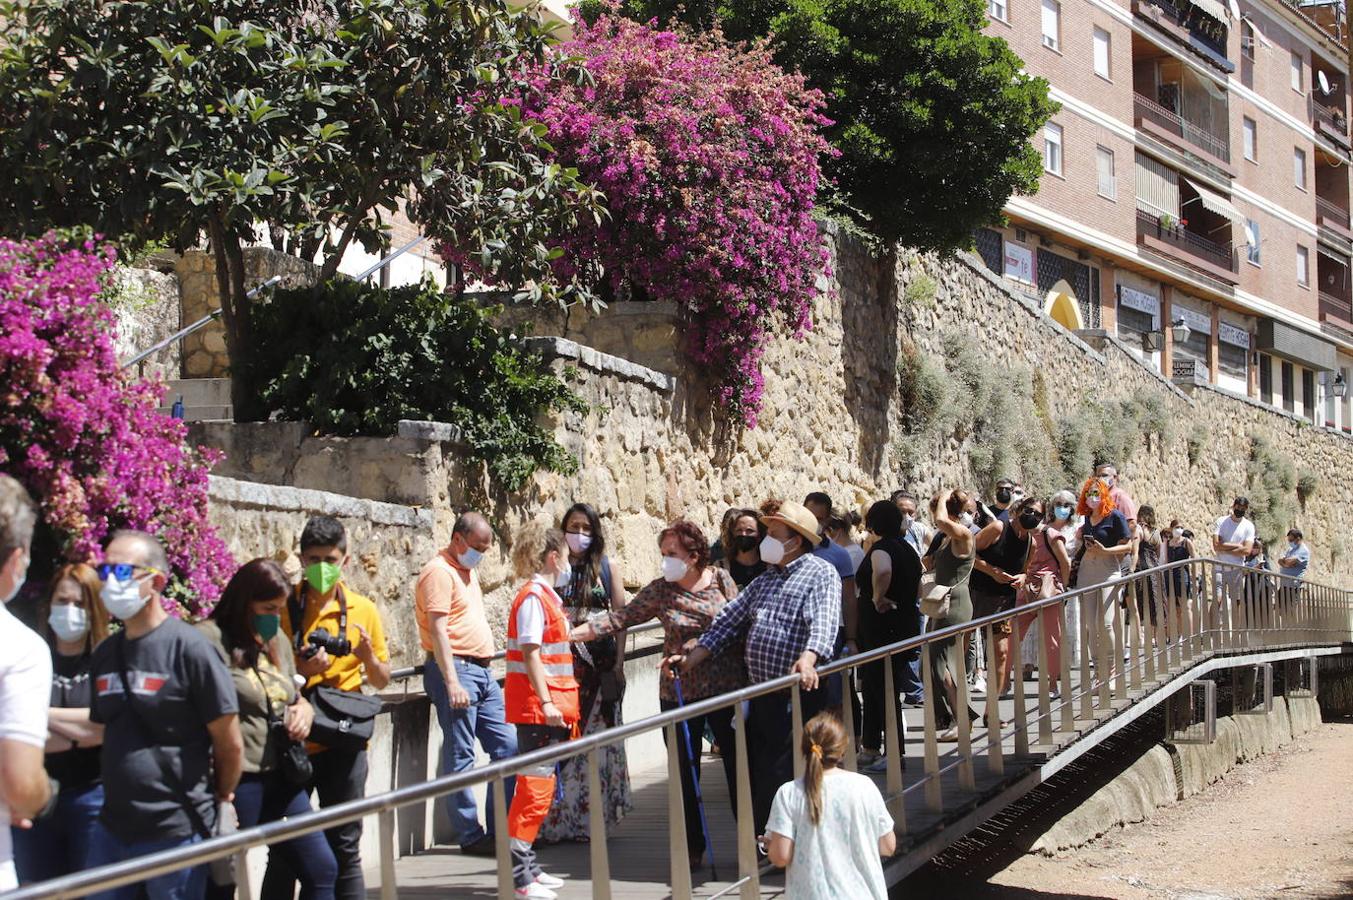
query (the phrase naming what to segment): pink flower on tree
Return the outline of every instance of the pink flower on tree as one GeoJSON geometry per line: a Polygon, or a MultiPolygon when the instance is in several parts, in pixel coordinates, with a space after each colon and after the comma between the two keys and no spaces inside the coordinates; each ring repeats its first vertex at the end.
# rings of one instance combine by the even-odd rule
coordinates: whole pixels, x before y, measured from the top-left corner
{"type": "Polygon", "coordinates": [[[138,528],[157,534],[165,543],[172,569],[168,594],[171,612],[197,617],[211,611],[235,562],[208,522],[208,468],[217,459],[213,451],[187,447],[185,425],[157,411],[162,385],[130,378],[120,370],[113,347],[114,317],[98,296],[115,261],[114,249],[89,242],[73,247],[50,235],[24,244],[0,239],[0,470],[22,482],[41,505],[41,522],[55,540],[59,553],[71,560],[95,560],[108,533],[119,528],[138,528]]]}

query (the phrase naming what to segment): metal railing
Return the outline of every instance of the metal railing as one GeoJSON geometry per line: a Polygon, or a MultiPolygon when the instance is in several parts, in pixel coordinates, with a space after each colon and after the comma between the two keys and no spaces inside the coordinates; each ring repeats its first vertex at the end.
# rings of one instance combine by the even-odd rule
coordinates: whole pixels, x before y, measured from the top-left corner
{"type": "Polygon", "coordinates": [[[1341,297],[1330,294],[1322,290],[1318,290],[1318,304],[1321,312],[1325,312],[1346,322],[1353,322],[1353,305],[1348,297],[1341,297]]]}
{"type": "Polygon", "coordinates": [[[1311,104],[1314,121],[1327,127],[1345,143],[1347,142],[1348,128],[1347,118],[1341,110],[1328,106],[1313,98],[1311,104]]]}
{"type": "MultiPolygon", "coordinates": [[[[975,793],[974,763],[984,759],[987,773],[1003,774],[1007,764],[1027,765],[1031,749],[1055,754],[1059,735],[1069,742],[1158,688],[1170,689],[1191,670],[1214,658],[1265,651],[1336,647],[1353,639],[1353,592],[1209,559],[1190,559],[1092,585],[986,617],[941,628],[819,667],[820,677],[850,673],[862,666],[951,640],[959,647],[967,634],[983,633],[990,679],[996,679],[996,627],[1033,619],[1068,636],[1068,619],[1080,612],[1078,655],[1066,639],[1058,646],[1059,681],[1052,682],[1047,644],[1039,640],[1037,697],[1031,709],[1022,689],[1013,691],[1014,719],[995,728],[977,729],[969,720],[968,686],[960,670],[952,673],[956,695],[956,751],[941,758],[936,717],[936,676],[928,652],[922,669],[925,690],[923,767],[919,777],[904,785],[897,705],[886,701],[884,794],[900,835],[909,834],[905,801],[919,792],[926,810],[941,814],[947,807],[943,777],[954,770],[960,795],[947,801],[954,811],[975,793]]],[[[532,769],[586,756],[590,794],[592,897],[612,897],[599,757],[606,748],[642,734],[665,730],[668,749],[668,817],[671,891],[676,898],[692,895],[675,729],[685,720],[731,706],[735,736],[737,819],[738,880],[721,894],[737,890],[745,900],[759,897],[760,867],[756,855],[744,701],[787,692],[792,711],[792,746],[797,748],[804,721],[799,677],[790,675],[478,768],[178,848],[28,886],[8,895],[7,900],[76,897],[133,883],[375,815],[379,823],[381,898],[393,900],[398,892],[395,868],[395,810],[482,785],[494,785],[498,887],[501,897],[513,896],[503,780],[532,769]]],[[[1000,721],[998,692],[987,690],[984,720],[1000,721]]],[[[885,699],[898,697],[892,665],[883,665],[885,699]]],[[[856,744],[853,717],[844,716],[849,746],[856,744]]],[[[802,775],[802,758],[795,752],[795,778],[802,775]]],[[[844,767],[855,769],[854,753],[847,753],[844,767]]]]}
{"type": "Polygon", "coordinates": [[[1140,94],[1134,94],[1134,101],[1137,115],[1143,119],[1153,122],[1166,131],[1193,146],[1226,163],[1230,163],[1229,142],[1223,138],[1218,137],[1147,97],[1140,94]]]}
{"type": "Polygon", "coordinates": [[[1166,224],[1160,217],[1141,209],[1137,209],[1137,229],[1139,235],[1152,236],[1165,243],[1177,248],[1192,257],[1203,260],[1234,274],[1237,270],[1236,256],[1231,246],[1219,243],[1189,230],[1176,222],[1166,224]]]}
{"type": "MultiPolygon", "coordinates": [[[[201,318],[148,348],[140,352],[121,365],[122,369],[127,369],[200,330],[222,316],[222,310],[217,308],[201,318]]],[[[361,281],[387,266],[394,260],[424,241],[426,237],[420,237],[399,248],[356,276],[354,280],[361,281]]],[[[246,292],[246,297],[252,298],[263,291],[282,282],[282,276],[275,275],[246,292]]]]}
{"type": "Polygon", "coordinates": [[[1349,211],[1326,199],[1317,196],[1315,203],[1318,216],[1346,229],[1349,227],[1349,211]]]}

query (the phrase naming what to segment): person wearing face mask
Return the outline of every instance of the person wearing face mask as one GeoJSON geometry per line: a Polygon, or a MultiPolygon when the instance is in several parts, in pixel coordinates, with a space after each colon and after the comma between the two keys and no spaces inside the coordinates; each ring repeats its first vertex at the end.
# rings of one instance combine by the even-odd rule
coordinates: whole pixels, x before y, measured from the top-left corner
{"type": "MultiPolygon", "coordinates": [[[[1015,519],[1029,534],[1032,545],[1025,571],[1025,577],[1017,598],[1017,605],[1025,605],[1064,593],[1070,570],[1070,558],[1066,551],[1064,535],[1049,525],[1044,524],[1046,505],[1035,498],[1026,498],[1015,507],[1015,519]]],[[[1060,698],[1062,624],[1058,609],[1050,606],[1040,614],[1030,613],[1016,620],[1021,642],[1037,627],[1036,639],[1041,640],[1045,648],[1052,697],[1060,698]]],[[[1073,600],[1067,607],[1078,605],[1073,600]]]]}
{"type": "Polygon", "coordinates": [[[765,534],[756,511],[749,509],[739,509],[729,522],[723,544],[730,549],[722,564],[726,568],[739,590],[744,588],[767,568],[767,564],[760,558],[759,546],[765,534]]]}
{"type": "Polygon", "coordinates": [[[1081,528],[1077,588],[1087,588],[1102,584],[1109,585],[1101,592],[1087,592],[1092,601],[1083,617],[1084,641],[1095,662],[1100,677],[1107,677],[1114,664],[1112,642],[1112,622],[1120,588],[1114,584],[1122,578],[1123,558],[1133,551],[1133,534],[1127,520],[1111,498],[1109,485],[1102,479],[1091,477],[1082,486],[1078,510],[1085,518],[1081,528]]]}
{"type": "MultiPolygon", "coordinates": [[[[1183,526],[1179,519],[1172,519],[1167,530],[1168,536],[1164,542],[1166,553],[1166,563],[1184,562],[1197,556],[1191,534],[1183,526]]],[[[1170,570],[1168,585],[1170,594],[1174,599],[1175,614],[1178,618],[1176,625],[1176,633],[1183,633],[1184,603],[1192,597],[1193,589],[1192,574],[1187,566],[1182,565],[1170,570]]]]}
{"type": "Polygon", "coordinates": [[[1304,577],[1310,562],[1311,554],[1309,546],[1304,542],[1304,536],[1301,530],[1294,527],[1287,532],[1287,545],[1279,554],[1278,562],[1280,573],[1284,578],[1279,581],[1279,595],[1285,603],[1292,603],[1299,594],[1301,581],[1304,577]]]}
{"type": "MultiPolygon", "coordinates": [[[[570,641],[589,641],[657,618],[663,624],[665,658],[689,652],[739,590],[727,570],[709,565],[707,541],[698,526],[684,519],[675,521],[659,534],[658,544],[662,559],[662,575],[644,587],[620,610],[599,614],[588,623],[572,628],[570,641]]],[[[690,703],[739,689],[747,683],[741,648],[733,645],[681,678],[681,700],[690,703]]],[[[733,715],[731,706],[688,720],[692,752],[696,757],[696,773],[707,723],[718,745],[723,748],[722,759],[731,799],[736,797],[733,715]]],[[[692,766],[684,741],[678,740],[688,850],[693,866],[699,865],[706,848],[699,815],[696,787],[691,775],[692,766]]],[[[679,706],[672,670],[664,666],[660,673],[659,700],[663,712],[679,706]]]]}
{"type": "Polygon", "coordinates": [[[0,894],[18,887],[10,836],[10,823],[21,827],[31,825],[31,820],[47,809],[56,792],[43,764],[43,753],[48,737],[48,711],[53,671],[51,655],[41,638],[13,615],[6,606],[25,583],[37,510],[25,489],[13,478],[0,474],[0,646],[5,649],[0,655],[0,894]]]}
{"type": "MultiPolygon", "coordinates": [[[[91,855],[91,867],[124,861],[206,839],[214,833],[218,812],[232,802],[241,773],[243,750],[235,685],[219,650],[196,628],[166,613],[162,600],[171,569],[164,549],[153,535],[131,530],[115,532],[104,551],[104,562],[97,567],[104,606],[124,627],[95,649],[89,672],[95,688],[89,720],[105,727],[101,762],[105,796],[101,819],[106,831],[91,855]]],[[[202,897],[207,887],[207,867],[203,865],[152,877],[143,886],[151,900],[202,897]]],[[[129,885],[94,896],[127,900],[138,895],[138,885],[129,885]]]]}
{"type": "Polygon", "coordinates": [[[32,829],[14,829],[13,837],[19,882],[25,885],[81,871],[88,867],[90,852],[102,835],[99,817],[104,798],[100,761],[103,727],[89,721],[92,694],[90,670],[92,652],[109,634],[109,618],[100,599],[101,583],[93,567],[83,564],[65,564],[57,570],[50,582],[46,636],[50,645],[53,669],[45,762],[47,772],[60,789],[52,815],[34,823],[32,829]]]}
{"type": "MultiPolygon", "coordinates": [[[[307,679],[305,689],[323,712],[322,688],[361,696],[364,681],[379,691],[390,683],[390,667],[382,620],[374,602],[346,586],[343,571],[349,560],[347,533],[341,522],[329,516],[314,516],[304,525],[299,543],[303,579],[289,598],[280,626],[294,653],[296,673],[307,679]]],[[[367,746],[347,743],[329,747],[322,739],[321,728],[315,728],[309,742],[313,770],[312,785],[323,808],[364,797],[368,771],[367,746]]],[[[365,886],[360,854],[362,824],[360,820],[328,828],[325,834],[339,867],[334,894],[341,900],[364,900],[365,886]]],[[[296,876],[285,857],[272,856],[261,889],[261,900],[292,900],[296,876]]]]}
{"type": "Polygon", "coordinates": [[[1137,516],[1136,504],[1119,483],[1119,476],[1115,465],[1111,462],[1101,462],[1095,467],[1094,477],[1103,481],[1109,487],[1109,496],[1118,512],[1122,514],[1127,521],[1132,538],[1132,550],[1120,559],[1120,571],[1125,576],[1131,574],[1133,561],[1137,558],[1138,549],[1137,516]]]}
{"type": "MultiPolygon", "coordinates": [[[[504,695],[507,721],[516,726],[518,747],[522,754],[569,740],[581,722],[580,691],[569,646],[570,625],[558,589],[570,584],[572,570],[565,534],[538,520],[525,524],[512,545],[512,562],[518,577],[527,579],[515,596],[508,617],[504,695]]],[[[545,764],[519,774],[508,817],[514,896],[531,900],[553,900],[564,881],[542,872],[532,848],[556,797],[555,765],[545,764]]]]}
{"type": "MultiPolygon", "coordinates": [[[[493,761],[517,755],[515,730],[506,723],[503,696],[489,665],[495,652],[493,634],[486,615],[477,567],[493,543],[493,532],[487,520],[478,512],[461,512],[453,525],[450,543],[422,567],[415,588],[415,613],[422,648],[427,655],[424,664],[424,690],[435,710],[443,735],[440,775],[470,770],[476,762],[475,739],[493,761]]],[[[493,857],[495,848],[492,816],[488,816],[488,828],[481,826],[474,793],[467,789],[445,797],[454,836],[465,854],[493,857]]],[[[505,780],[506,800],[510,804],[514,779],[505,780]]],[[[490,785],[486,807],[492,809],[494,786],[490,785]]]]}
{"type": "MultiPolygon", "coordinates": [[[[570,577],[558,590],[571,626],[582,624],[600,612],[621,610],[627,603],[623,576],[618,565],[606,555],[607,537],[596,509],[588,503],[575,503],[565,512],[559,524],[569,548],[570,577]]],[[[583,736],[623,724],[622,701],[625,688],[624,659],[624,632],[573,645],[574,675],[578,683],[582,715],[581,732],[583,736]]],[[[553,805],[540,831],[540,841],[590,840],[590,793],[586,757],[580,756],[560,763],[560,802],[553,805]]],[[[615,825],[634,807],[627,758],[623,744],[614,744],[602,750],[600,765],[607,826],[615,825]]]]}
{"type": "MultiPolygon", "coordinates": [[[[1069,560],[1076,557],[1079,547],[1079,518],[1076,513],[1078,498],[1074,492],[1064,489],[1054,494],[1049,502],[1050,516],[1047,528],[1063,538],[1063,547],[1069,560]]],[[[1083,596],[1079,601],[1066,604],[1066,620],[1062,640],[1068,644],[1072,666],[1078,665],[1081,651],[1081,624],[1083,607],[1088,601],[1083,596]]],[[[1032,667],[1037,665],[1037,646],[1026,639],[1023,643],[1024,662],[1032,667]]],[[[1038,632],[1038,622],[1031,625],[1030,634],[1038,632]]]]}
{"type": "MultiPolygon", "coordinates": [[[[280,636],[281,619],[290,593],[290,582],[281,565],[270,559],[255,559],[240,567],[230,579],[209,618],[197,626],[228,663],[239,703],[239,725],[243,743],[242,775],[235,793],[235,805],[240,829],[309,813],[311,808],[307,783],[298,783],[300,773],[289,765],[288,752],[303,751],[299,744],[308,736],[315,715],[312,706],[296,689],[293,656],[284,638],[280,636]]],[[[284,857],[301,882],[300,900],[332,900],[338,865],[323,833],[312,833],[269,847],[269,856],[284,857]]],[[[234,885],[208,893],[212,898],[233,898],[234,885]]]]}
{"type": "MultiPolygon", "coordinates": [[[[803,718],[808,719],[832,703],[817,675],[817,664],[831,661],[841,624],[840,579],[834,566],[812,553],[819,540],[817,519],[802,505],[789,501],[768,501],[767,507],[777,510],[761,517],[767,531],[759,552],[770,567],[722,610],[690,653],[667,656],[663,665],[680,666],[683,677],[745,640],[745,660],[751,682],[763,682],[796,673],[800,678],[803,718]]],[[[752,782],[754,824],[761,835],[777,789],[792,776],[790,696],[786,690],[752,699],[746,723],[752,782]]]]}
{"type": "Polygon", "coordinates": [[[902,526],[902,535],[905,542],[914,549],[919,559],[925,554],[930,537],[927,527],[916,518],[918,507],[916,495],[906,489],[894,491],[890,499],[897,506],[903,517],[902,526]]]}
{"type": "MultiPolygon", "coordinates": [[[[966,491],[945,489],[930,500],[931,517],[937,529],[938,544],[929,557],[937,586],[949,587],[949,611],[943,619],[929,621],[928,629],[933,631],[972,621],[973,609],[969,586],[975,552],[975,535],[969,523],[972,517],[968,510],[973,498],[966,491]]],[[[929,643],[929,664],[934,674],[934,683],[941,688],[935,697],[937,724],[945,729],[939,736],[942,741],[958,740],[956,720],[958,711],[957,679],[963,677],[963,658],[959,655],[956,637],[929,643]]],[[[980,718],[970,708],[966,712],[970,720],[980,718]]]]}
{"type": "MultiPolygon", "coordinates": [[[[1009,506],[1004,519],[997,515],[975,538],[976,555],[970,585],[974,618],[981,618],[1013,609],[1019,589],[1023,586],[1025,572],[1033,547],[1030,536],[1041,522],[1041,517],[1027,512],[1024,520],[1017,514],[1021,506],[1009,506]]],[[[996,690],[998,696],[1004,695],[1009,681],[1011,640],[1014,622],[1011,618],[992,625],[991,633],[995,643],[996,672],[994,685],[988,683],[987,690],[996,690]]]]}
{"type": "MultiPolygon", "coordinates": [[[[1013,478],[1003,477],[997,481],[993,504],[990,510],[992,517],[1004,523],[1009,522],[1013,505],[1023,496],[1023,490],[1013,478]]],[[[989,525],[989,521],[982,526],[989,525]]]]}

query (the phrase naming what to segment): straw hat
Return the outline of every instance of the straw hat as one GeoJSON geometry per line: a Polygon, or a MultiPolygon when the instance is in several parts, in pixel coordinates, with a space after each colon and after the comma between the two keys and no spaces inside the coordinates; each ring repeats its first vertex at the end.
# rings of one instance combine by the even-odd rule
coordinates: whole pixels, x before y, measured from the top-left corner
{"type": "Polygon", "coordinates": [[[786,501],[781,504],[777,513],[760,517],[761,522],[768,525],[773,522],[778,522],[783,524],[804,537],[810,548],[817,546],[821,539],[818,530],[818,522],[815,516],[801,504],[791,501],[786,501]]]}

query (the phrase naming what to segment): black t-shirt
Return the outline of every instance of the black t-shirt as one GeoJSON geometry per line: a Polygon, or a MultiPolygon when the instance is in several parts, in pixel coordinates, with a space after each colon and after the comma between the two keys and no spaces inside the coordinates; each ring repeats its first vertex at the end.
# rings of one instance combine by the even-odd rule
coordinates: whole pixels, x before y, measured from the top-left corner
{"type": "Polygon", "coordinates": [[[211,741],[207,723],[239,711],[234,683],[222,654],[196,628],[171,617],[150,633],[136,639],[126,639],[125,632],[106,639],[94,652],[91,669],[95,693],[90,719],[106,724],[102,757],[105,791],[102,823],[125,844],[187,838],[213,826],[215,818],[214,788],[211,782],[211,741]],[[129,711],[120,674],[119,648],[134,706],[129,711]]]}
{"type": "MultiPolygon", "coordinates": [[[[1007,521],[1003,527],[1000,536],[986,549],[978,551],[977,555],[988,564],[1011,575],[1022,575],[1030,544],[1028,536],[1020,538],[1016,535],[1014,526],[1007,521]]],[[[987,594],[1012,599],[1015,595],[1015,589],[1010,585],[1000,583],[990,576],[974,569],[970,580],[971,588],[987,594]]]]}
{"type": "Polygon", "coordinates": [[[891,561],[891,576],[886,596],[896,604],[898,612],[908,619],[919,617],[919,588],[923,573],[919,558],[911,547],[900,537],[880,539],[866,555],[857,573],[858,601],[861,611],[874,610],[873,599],[873,553],[879,551],[886,553],[891,561]]]}
{"type": "MultiPolygon", "coordinates": [[[[74,657],[53,653],[53,674],[50,704],[53,708],[90,708],[92,695],[90,676],[91,655],[85,653],[74,657]]],[[[45,767],[49,775],[59,783],[62,790],[86,788],[100,781],[100,747],[70,749],[46,754],[45,767]]]]}
{"type": "Polygon", "coordinates": [[[754,579],[767,570],[767,564],[759,559],[755,564],[746,565],[739,562],[733,557],[726,560],[728,570],[739,590],[743,589],[754,579]]]}

